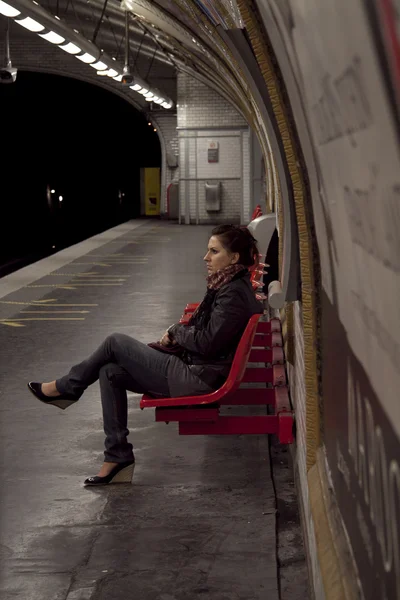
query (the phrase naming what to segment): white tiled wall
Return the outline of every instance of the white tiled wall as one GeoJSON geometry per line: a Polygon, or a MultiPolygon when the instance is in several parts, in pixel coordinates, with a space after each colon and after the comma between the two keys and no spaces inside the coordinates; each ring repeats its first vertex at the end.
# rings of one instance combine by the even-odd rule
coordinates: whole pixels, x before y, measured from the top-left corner
{"type": "Polygon", "coordinates": [[[253,208],[251,201],[252,187],[252,178],[253,180],[252,172],[253,168],[251,148],[252,140],[251,130],[248,128],[247,130],[241,132],[242,160],[242,180],[243,218],[245,222],[248,222],[253,208]]]}
{"type": "Polygon", "coordinates": [[[250,218],[251,170],[250,130],[243,118],[228,102],[211,89],[187,75],[179,73],[178,78],[178,102],[177,106],[180,165],[180,210],[182,222],[193,223],[248,222],[250,218]],[[205,185],[207,181],[221,181],[221,210],[217,212],[207,212],[205,205],[205,185]],[[218,142],[219,149],[219,159],[217,163],[208,163],[207,149],[210,141],[218,142]]]}
{"type": "Polygon", "coordinates": [[[148,113],[147,117],[153,124],[157,128],[162,150],[162,170],[161,193],[161,205],[160,207],[161,213],[165,213],[167,203],[166,198],[168,186],[173,181],[179,181],[179,167],[173,168],[168,167],[166,156],[167,150],[178,157],[179,164],[179,143],[177,129],[177,118],[176,113],[165,111],[158,111],[154,113],[148,113]]]}
{"type": "Polygon", "coordinates": [[[177,103],[178,119],[178,127],[193,127],[197,128],[206,127],[247,127],[247,124],[241,115],[236,111],[236,109],[214,91],[195,79],[184,73],[178,73],[178,99],[177,103]]]}
{"type": "Polygon", "coordinates": [[[227,133],[217,132],[209,132],[213,135],[205,137],[202,135],[196,139],[196,174],[198,178],[224,179],[237,178],[239,168],[241,171],[241,161],[242,141],[240,132],[227,133]],[[219,145],[219,161],[216,163],[208,163],[207,157],[208,143],[215,140],[219,145]]]}

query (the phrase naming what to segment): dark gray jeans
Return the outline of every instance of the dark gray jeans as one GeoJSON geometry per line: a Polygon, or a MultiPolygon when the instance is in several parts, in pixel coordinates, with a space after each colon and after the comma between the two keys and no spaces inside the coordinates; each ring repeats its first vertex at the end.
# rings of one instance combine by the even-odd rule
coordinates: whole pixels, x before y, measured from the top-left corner
{"type": "Polygon", "coordinates": [[[104,431],[106,435],[105,446],[105,462],[125,462],[134,458],[132,444],[128,443],[127,438],[129,431],[127,427],[127,390],[138,393],[149,393],[156,396],[166,397],[170,396],[167,378],[167,369],[170,356],[151,348],[129,336],[118,333],[114,333],[106,338],[96,351],[87,359],[72,367],[69,373],[56,381],[56,387],[61,394],[67,393],[79,398],[88,386],[99,380],[100,384],[104,426],[104,431]]]}

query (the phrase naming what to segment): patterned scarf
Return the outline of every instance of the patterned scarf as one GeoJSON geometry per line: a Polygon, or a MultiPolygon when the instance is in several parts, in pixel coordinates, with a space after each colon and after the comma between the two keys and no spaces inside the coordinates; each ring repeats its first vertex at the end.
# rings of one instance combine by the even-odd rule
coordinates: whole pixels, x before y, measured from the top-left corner
{"type": "Polygon", "coordinates": [[[227,283],[229,283],[234,276],[239,272],[247,268],[240,264],[234,264],[222,269],[218,270],[218,271],[207,276],[207,288],[210,289],[216,290],[218,289],[227,283]]]}

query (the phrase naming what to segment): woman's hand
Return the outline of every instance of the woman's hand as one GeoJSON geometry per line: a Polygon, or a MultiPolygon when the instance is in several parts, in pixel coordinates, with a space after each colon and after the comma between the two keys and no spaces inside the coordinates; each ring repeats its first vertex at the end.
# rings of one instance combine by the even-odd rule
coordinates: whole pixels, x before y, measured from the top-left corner
{"type": "Polygon", "coordinates": [[[176,341],[172,340],[168,332],[169,331],[166,331],[161,339],[159,343],[164,346],[168,346],[175,345],[176,343],[176,341]]]}

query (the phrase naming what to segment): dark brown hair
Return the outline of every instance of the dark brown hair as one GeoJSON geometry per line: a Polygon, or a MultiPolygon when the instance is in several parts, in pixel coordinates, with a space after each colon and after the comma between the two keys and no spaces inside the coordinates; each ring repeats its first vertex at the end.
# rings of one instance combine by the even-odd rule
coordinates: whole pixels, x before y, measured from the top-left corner
{"type": "Polygon", "coordinates": [[[248,267],[252,266],[258,262],[258,252],[257,241],[246,227],[232,225],[231,223],[226,225],[220,225],[214,228],[211,233],[212,236],[216,236],[227,251],[231,253],[239,253],[239,258],[238,263],[248,267]]]}

